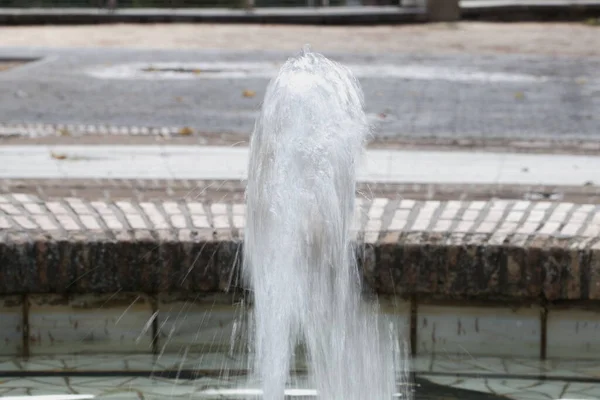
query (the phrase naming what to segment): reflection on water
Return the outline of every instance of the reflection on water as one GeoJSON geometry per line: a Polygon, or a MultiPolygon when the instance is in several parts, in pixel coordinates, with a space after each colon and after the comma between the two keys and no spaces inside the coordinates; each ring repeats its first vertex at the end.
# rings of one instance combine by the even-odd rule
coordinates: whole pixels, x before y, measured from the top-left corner
{"type": "Polygon", "coordinates": [[[494,394],[493,394],[441,385],[432,382],[424,378],[415,378],[415,384],[414,399],[417,400],[497,400],[508,399],[510,398],[494,394]]]}

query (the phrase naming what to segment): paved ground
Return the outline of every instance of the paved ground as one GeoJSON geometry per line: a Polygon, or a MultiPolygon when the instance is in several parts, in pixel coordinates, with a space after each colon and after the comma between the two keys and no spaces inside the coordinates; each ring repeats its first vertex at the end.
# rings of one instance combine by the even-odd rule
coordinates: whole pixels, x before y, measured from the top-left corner
{"type": "Polygon", "coordinates": [[[434,54],[531,54],[554,56],[600,56],[600,38],[598,28],[580,23],[516,23],[506,24],[475,22],[463,22],[450,24],[427,24],[396,26],[350,27],[202,24],[173,24],[58,26],[0,27],[0,45],[5,47],[102,48],[173,49],[203,50],[214,49],[233,51],[249,50],[254,51],[283,51],[287,53],[296,51],[305,43],[313,43],[320,51],[342,53],[373,54],[405,53],[434,54]]]}
{"type": "Polygon", "coordinates": [[[204,133],[231,133],[248,137],[269,77],[275,73],[277,65],[307,42],[354,68],[361,79],[377,137],[418,139],[437,138],[479,138],[487,140],[526,139],[598,139],[600,122],[600,42],[597,28],[578,24],[509,24],[461,23],[453,25],[429,25],[386,27],[308,27],[201,25],[134,25],[0,28],[0,57],[38,57],[40,61],[0,72],[0,85],[6,95],[0,97],[0,122],[70,123],[139,126],[190,126],[204,133]],[[254,66],[267,64],[272,69],[233,76],[231,72],[222,74],[140,72],[145,67],[187,67],[191,72],[217,68],[239,68],[243,64],[254,66]]]}
{"type": "MultiPolygon", "coordinates": [[[[342,53],[333,56],[359,70],[367,101],[367,110],[376,126],[375,135],[381,137],[421,138],[554,139],[598,139],[600,120],[596,110],[600,108],[600,59],[507,54],[483,55],[436,55],[390,54],[374,56],[342,53]]],[[[139,73],[143,67],[179,66],[183,62],[190,70],[215,67],[239,68],[244,63],[278,63],[286,59],[288,52],[204,50],[188,51],[90,50],[4,49],[0,52],[4,57],[35,56],[43,60],[0,73],[0,84],[5,95],[0,98],[0,122],[82,123],[139,126],[191,126],[203,132],[215,133],[230,132],[247,136],[251,130],[270,74],[258,74],[205,76],[201,73],[175,74],[139,73]],[[116,74],[125,70],[125,78],[116,74]]]]}

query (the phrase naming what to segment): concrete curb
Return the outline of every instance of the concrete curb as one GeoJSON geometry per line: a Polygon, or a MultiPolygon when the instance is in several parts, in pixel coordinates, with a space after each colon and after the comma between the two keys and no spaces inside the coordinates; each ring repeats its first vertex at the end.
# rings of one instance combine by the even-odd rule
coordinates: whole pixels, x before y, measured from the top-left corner
{"type": "MultiPolygon", "coordinates": [[[[361,230],[357,233],[359,264],[368,287],[379,294],[391,294],[409,297],[414,295],[442,299],[533,301],[600,300],[600,206],[520,201],[429,202],[399,201],[378,198],[362,203],[357,219],[361,230]]],[[[244,221],[243,204],[179,202],[87,201],[72,197],[45,202],[31,195],[3,195],[0,204],[0,295],[36,293],[47,294],[137,292],[151,293],[182,292],[200,292],[209,293],[242,290],[239,274],[244,221]]]]}
{"type": "MultiPolygon", "coordinates": [[[[83,140],[92,137],[91,141],[96,143],[97,137],[104,141],[107,137],[113,142],[118,138],[125,138],[130,144],[133,137],[153,140],[160,138],[183,140],[187,143],[208,146],[228,146],[244,144],[248,142],[248,134],[225,132],[217,133],[205,132],[201,126],[136,126],[101,124],[59,124],[37,123],[0,123],[0,146],[4,144],[14,144],[17,139],[23,144],[32,139],[44,139],[44,144],[85,144],[83,140]]],[[[369,148],[404,149],[436,149],[453,150],[457,149],[484,150],[511,152],[557,154],[582,154],[597,155],[600,150],[600,141],[577,138],[519,139],[488,137],[484,138],[468,137],[457,139],[450,137],[435,137],[431,134],[424,137],[388,137],[374,138],[369,144],[369,148]]]]}
{"type": "Polygon", "coordinates": [[[495,21],[513,22],[538,21],[580,21],[591,18],[596,18],[600,17],[600,1],[581,0],[575,1],[555,1],[525,0],[521,1],[501,0],[461,0],[461,19],[466,20],[495,21]]]}
{"type": "MultiPolygon", "coordinates": [[[[252,10],[234,9],[156,9],[123,9],[111,10],[91,8],[0,8],[0,25],[73,24],[125,23],[180,23],[189,22],[208,23],[295,24],[351,25],[417,23],[428,22],[427,10],[418,7],[372,6],[362,7],[296,8],[257,8],[252,10]]],[[[517,21],[579,21],[600,16],[600,1],[594,0],[561,1],[537,0],[524,1],[504,0],[483,1],[479,0],[464,0],[460,2],[461,16],[462,20],[517,21]]]]}
{"type": "Polygon", "coordinates": [[[252,10],[230,9],[120,9],[113,11],[101,9],[82,8],[64,9],[46,9],[34,8],[28,9],[6,8],[0,8],[0,25],[71,24],[130,23],[238,23],[261,24],[315,24],[338,25],[361,24],[386,24],[424,22],[426,18],[424,11],[420,9],[392,7],[334,7],[330,8],[259,8],[252,10]]]}

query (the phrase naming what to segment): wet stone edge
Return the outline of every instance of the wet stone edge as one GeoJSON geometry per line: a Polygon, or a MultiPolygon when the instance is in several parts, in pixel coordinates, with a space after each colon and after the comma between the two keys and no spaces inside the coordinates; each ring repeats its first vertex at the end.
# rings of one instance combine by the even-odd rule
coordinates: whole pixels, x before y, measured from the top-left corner
{"type": "MultiPolygon", "coordinates": [[[[31,294],[97,294],[121,292],[166,293],[207,293],[240,292],[244,290],[240,272],[242,260],[242,238],[230,230],[161,230],[34,233],[0,231],[0,295],[31,294]]],[[[395,295],[407,298],[415,295],[446,299],[537,301],[600,301],[600,248],[578,244],[577,239],[531,236],[524,239],[507,237],[501,244],[490,243],[487,236],[466,235],[459,240],[447,233],[396,233],[390,236],[383,231],[376,242],[357,245],[357,255],[359,268],[367,290],[382,295],[395,295]]]]}

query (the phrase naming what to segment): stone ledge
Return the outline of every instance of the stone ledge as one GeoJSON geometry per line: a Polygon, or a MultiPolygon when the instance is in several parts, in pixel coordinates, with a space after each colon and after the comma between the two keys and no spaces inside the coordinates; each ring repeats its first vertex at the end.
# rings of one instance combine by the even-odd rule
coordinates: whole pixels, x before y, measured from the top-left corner
{"type": "Polygon", "coordinates": [[[371,265],[365,265],[367,281],[378,293],[424,294],[440,298],[497,299],[543,299],[549,301],[572,300],[600,300],[600,246],[587,247],[585,240],[577,239],[568,240],[538,236],[511,235],[501,244],[490,244],[488,235],[467,235],[455,237],[451,234],[435,235],[417,233],[402,235],[397,242],[381,242],[371,247],[374,257],[371,265]]]}
{"type": "MultiPolygon", "coordinates": [[[[0,294],[53,293],[97,293],[134,292],[156,293],[165,292],[201,292],[208,293],[240,290],[242,286],[239,276],[241,257],[241,241],[223,232],[181,230],[177,232],[165,231],[118,232],[112,237],[96,233],[59,235],[49,234],[28,235],[21,232],[0,234],[0,294]]],[[[524,238],[514,236],[502,244],[488,244],[488,235],[456,237],[452,235],[410,234],[395,235],[397,240],[386,239],[359,247],[359,263],[369,288],[380,294],[393,294],[403,296],[424,295],[450,299],[462,298],[486,300],[503,299],[519,301],[542,299],[550,301],[573,300],[600,300],[600,246],[588,247],[582,240],[564,240],[531,236],[524,238]]]]}

